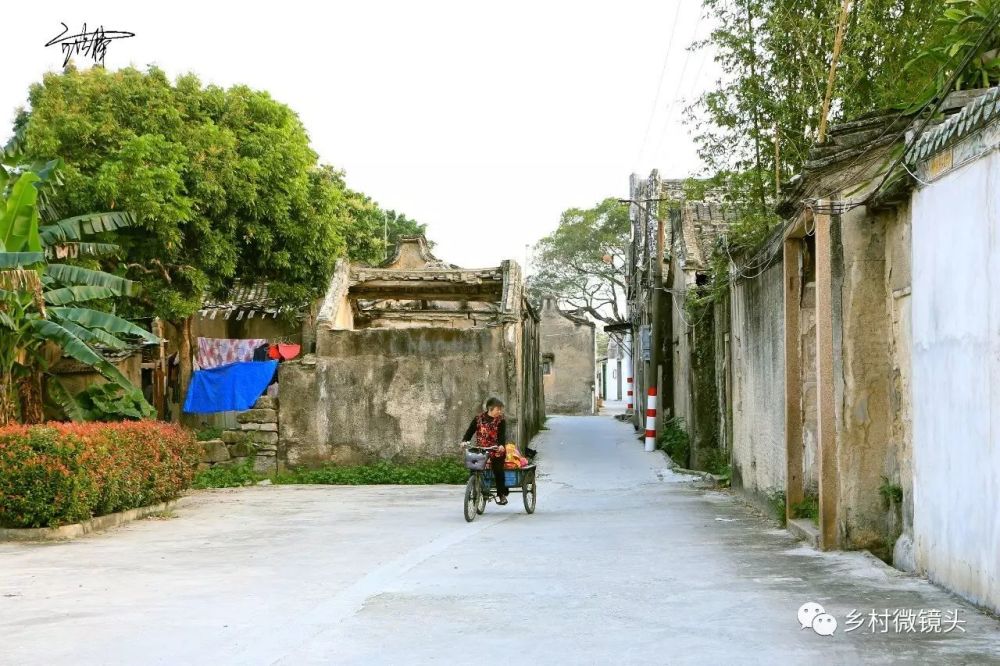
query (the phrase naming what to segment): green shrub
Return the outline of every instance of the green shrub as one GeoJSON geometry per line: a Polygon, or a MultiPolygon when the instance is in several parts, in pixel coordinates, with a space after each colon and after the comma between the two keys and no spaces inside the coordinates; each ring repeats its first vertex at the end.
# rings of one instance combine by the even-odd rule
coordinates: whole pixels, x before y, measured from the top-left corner
{"type": "Polygon", "coordinates": [[[819,504],[818,497],[814,494],[807,494],[801,501],[792,505],[791,510],[793,517],[800,519],[810,519],[813,523],[818,524],[819,514],[819,504]]]}
{"type": "Polygon", "coordinates": [[[687,467],[689,458],[689,441],[687,433],[684,427],[684,422],[683,418],[673,417],[664,423],[663,431],[657,443],[657,447],[665,452],[674,462],[682,467],[687,467]]]}
{"type": "Polygon", "coordinates": [[[196,438],[199,441],[206,441],[220,439],[224,429],[220,427],[206,427],[197,431],[196,438]]]}
{"type": "Polygon", "coordinates": [[[250,485],[264,477],[254,472],[254,457],[249,457],[243,462],[236,465],[217,465],[209,469],[199,472],[195,477],[191,487],[198,489],[239,487],[250,485]]]}
{"type": "Polygon", "coordinates": [[[787,524],[786,495],[784,491],[777,491],[769,495],[768,499],[773,517],[783,526],[787,524]]]}
{"type": "Polygon", "coordinates": [[[174,425],[150,421],[114,423],[52,424],[28,426],[13,425],[0,428],[0,527],[48,527],[82,521],[92,517],[153,504],[174,498],[190,484],[200,452],[189,431],[174,425]]]}
{"type": "Polygon", "coordinates": [[[882,476],[882,483],[879,489],[879,492],[887,506],[901,505],[903,498],[903,490],[900,485],[892,483],[887,476],[882,476]]]}
{"type": "Polygon", "coordinates": [[[76,395],[75,399],[85,421],[112,421],[139,420],[150,417],[156,412],[138,392],[126,392],[119,384],[108,383],[92,384],[76,395]]]}

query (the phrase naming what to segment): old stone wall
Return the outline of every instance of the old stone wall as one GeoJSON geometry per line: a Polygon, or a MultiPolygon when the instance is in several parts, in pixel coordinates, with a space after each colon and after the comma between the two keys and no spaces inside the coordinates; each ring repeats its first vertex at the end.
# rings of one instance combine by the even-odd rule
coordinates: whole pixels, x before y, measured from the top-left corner
{"type": "Polygon", "coordinates": [[[870,549],[885,556],[887,546],[890,550],[896,535],[891,533],[892,521],[879,491],[894,455],[890,448],[893,420],[892,387],[892,321],[888,311],[885,286],[886,222],[891,218],[871,216],[864,207],[859,207],[840,217],[839,233],[842,265],[840,287],[840,353],[835,362],[835,369],[839,366],[843,384],[838,396],[836,429],[839,478],[838,501],[839,537],[844,547],[870,549]]]}
{"type": "Polygon", "coordinates": [[[546,409],[550,414],[593,414],[595,410],[595,375],[596,369],[595,328],[593,324],[572,319],[561,313],[554,299],[546,299],[541,312],[540,332],[542,357],[548,361],[548,370],[543,379],[546,409]]]}
{"type": "Polygon", "coordinates": [[[255,472],[271,475],[277,471],[278,412],[276,398],[266,395],[258,399],[252,409],[238,413],[236,417],[237,424],[229,429],[223,431],[219,439],[202,442],[203,454],[199,469],[206,469],[216,466],[233,466],[242,464],[253,459],[255,472]]]}
{"type": "Polygon", "coordinates": [[[786,451],[784,429],[784,358],[783,267],[779,260],[753,278],[736,281],[731,290],[732,406],[732,482],[734,487],[752,499],[765,501],[785,491],[786,451]]]}
{"type": "Polygon", "coordinates": [[[326,462],[359,463],[380,460],[410,461],[456,454],[463,432],[486,398],[494,394],[506,400],[509,432],[520,433],[521,401],[507,365],[519,325],[465,330],[436,328],[323,331],[324,354],[282,365],[280,376],[280,462],[289,465],[314,465],[326,462]]]}

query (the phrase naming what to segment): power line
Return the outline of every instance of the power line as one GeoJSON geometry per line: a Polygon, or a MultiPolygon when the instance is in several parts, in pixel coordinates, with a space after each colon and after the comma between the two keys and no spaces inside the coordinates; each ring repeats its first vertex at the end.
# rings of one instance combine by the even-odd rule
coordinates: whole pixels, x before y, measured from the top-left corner
{"type": "Polygon", "coordinates": [[[672,46],[682,4],[681,0],[677,0],[677,7],[666,51],[664,57],[656,92],[643,138],[635,161],[637,168],[649,136],[649,132],[651,128],[660,97],[670,55],[672,50],[672,46]]]}
{"type": "MultiPolygon", "coordinates": [[[[659,135],[654,155],[658,155],[661,148],[667,131],[672,120],[682,85],[684,81],[690,60],[691,53],[690,49],[685,49],[685,56],[681,70],[680,76],[674,89],[674,93],[668,106],[667,114],[662,128],[659,135]]],[[[697,43],[697,33],[704,15],[700,10],[691,32],[694,38],[693,41],[697,43]]],[[[702,60],[698,72],[699,76],[707,53],[703,49],[702,60]]]]}

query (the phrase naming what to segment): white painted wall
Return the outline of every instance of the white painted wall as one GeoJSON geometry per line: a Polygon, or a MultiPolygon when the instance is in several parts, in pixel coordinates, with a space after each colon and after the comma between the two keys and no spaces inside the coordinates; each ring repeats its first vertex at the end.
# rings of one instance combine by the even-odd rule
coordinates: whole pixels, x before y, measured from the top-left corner
{"type": "Polygon", "coordinates": [[[931,578],[975,602],[1000,612],[1000,154],[994,152],[922,189],[914,195],[912,235],[913,490],[914,534],[917,566],[931,578]]]}
{"type": "Polygon", "coordinates": [[[623,357],[620,362],[622,371],[618,373],[619,362],[616,357],[606,359],[607,367],[607,373],[605,378],[604,393],[606,401],[618,401],[619,391],[623,403],[627,403],[627,378],[632,374],[632,360],[629,351],[631,347],[631,335],[624,336],[624,344],[622,349],[623,357]]]}

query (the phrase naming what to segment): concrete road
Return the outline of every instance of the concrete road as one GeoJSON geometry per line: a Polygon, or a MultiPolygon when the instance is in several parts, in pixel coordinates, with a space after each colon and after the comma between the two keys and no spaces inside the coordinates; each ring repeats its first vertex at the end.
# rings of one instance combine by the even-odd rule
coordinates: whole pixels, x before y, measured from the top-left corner
{"type": "Polygon", "coordinates": [[[34,545],[0,544],[0,664],[414,664],[521,663],[544,664],[886,664],[1000,664],[1000,623],[923,580],[904,576],[861,554],[818,554],[751,513],[725,493],[697,490],[687,478],[669,474],[659,454],[644,454],[627,426],[606,417],[558,417],[536,441],[543,471],[536,515],[525,515],[517,498],[504,508],[491,506],[473,525],[464,523],[460,487],[267,487],[196,493],[170,519],[142,521],[108,533],[62,544],[34,545]],[[896,633],[890,616],[898,609],[960,614],[962,632],[896,633]],[[796,611],[808,600],[822,605],[841,625],[831,637],[800,628],[796,611]],[[867,620],[873,610],[890,612],[885,634],[878,618],[873,632],[867,620]],[[865,615],[865,625],[845,633],[850,611],[865,615]]]}

